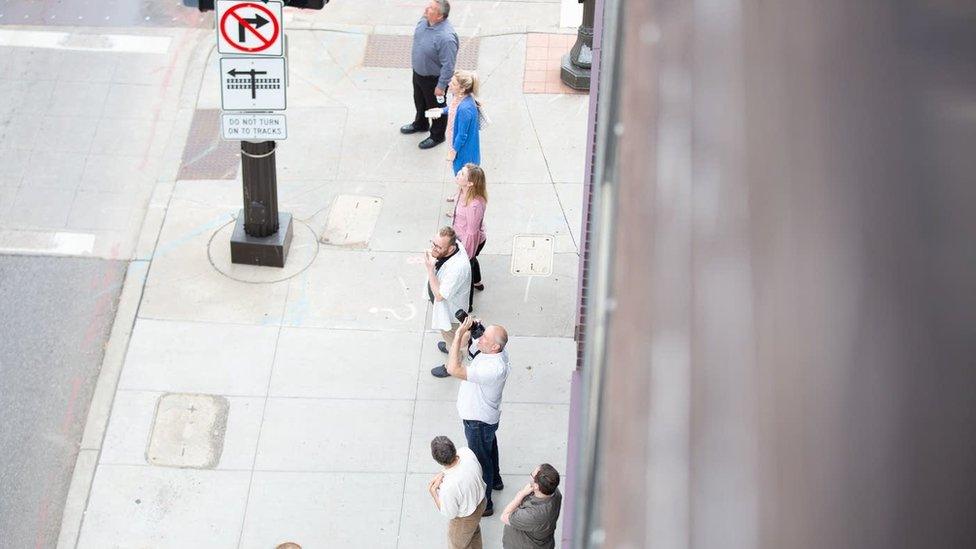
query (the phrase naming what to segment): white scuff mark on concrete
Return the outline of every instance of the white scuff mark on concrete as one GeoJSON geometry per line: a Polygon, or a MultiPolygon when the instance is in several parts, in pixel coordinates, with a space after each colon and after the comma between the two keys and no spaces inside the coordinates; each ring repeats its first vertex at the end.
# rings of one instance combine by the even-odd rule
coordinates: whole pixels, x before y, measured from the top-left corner
{"type": "Polygon", "coordinates": [[[85,51],[103,51],[125,53],[135,53],[164,54],[168,53],[172,38],[164,36],[145,36],[114,34],[93,34],[24,30],[6,30],[0,30],[0,46],[54,49],[85,51]]]}
{"type": "Polygon", "coordinates": [[[0,252],[16,254],[28,254],[80,256],[87,256],[92,254],[94,247],[96,235],[91,233],[65,232],[15,231],[4,231],[0,236],[0,252]]]}

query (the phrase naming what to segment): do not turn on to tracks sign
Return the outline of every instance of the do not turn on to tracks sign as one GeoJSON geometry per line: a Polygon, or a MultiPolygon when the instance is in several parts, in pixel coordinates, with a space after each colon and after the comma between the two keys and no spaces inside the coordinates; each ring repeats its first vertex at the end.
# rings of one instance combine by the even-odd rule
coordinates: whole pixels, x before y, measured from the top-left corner
{"type": "Polygon", "coordinates": [[[286,118],[285,114],[259,113],[232,113],[222,113],[222,137],[226,140],[242,140],[265,141],[272,140],[279,141],[287,139],[287,131],[286,118]]]}
{"type": "Polygon", "coordinates": [[[282,3],[275,1],[266,3],[258,1],[218,0],[216,18],[218,50],[220,54],[278,56],[283,55],[282,3]]]}

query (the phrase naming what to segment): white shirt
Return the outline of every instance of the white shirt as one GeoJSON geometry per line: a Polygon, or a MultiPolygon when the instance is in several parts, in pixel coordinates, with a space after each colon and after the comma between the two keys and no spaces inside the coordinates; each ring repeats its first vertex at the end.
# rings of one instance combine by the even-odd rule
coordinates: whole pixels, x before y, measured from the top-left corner
{"type": "Polygon", "coordinates": [[[474,453],[468,447],[461,447],[457,452],[459,458],[458,463],[448,469],[443,469],[444,477],[439,489],[440,511],[447,518],[467,517],[474,513],[480,503],[485,497],[486,484],[482,479],[482,469],[474,453]]]}
{"type": "Polygon", "coordinates": [[[460,382],[457,400],[457,409],[461,420],[476,420],[489,424],[498,424],[500,417],[500,407],[502,399],[502,393],[510,370],[508,352],[504,350],[495,354],[480,353],[473,359],[467,369],[467,379],[460,382]]]}
{"type": "Polygon", "coordinates": [[[439,294],[445,298],[440,301],[435,300],[433,305],[431,328],[447,331],[452,329],[452,322],[456,323],[455,312],[460,309],[467,313],[471,288],[471,267],[467,254],[462,245],[458,242],[458,251],[440,267],[436,274],[440,285],[439,294]]]}

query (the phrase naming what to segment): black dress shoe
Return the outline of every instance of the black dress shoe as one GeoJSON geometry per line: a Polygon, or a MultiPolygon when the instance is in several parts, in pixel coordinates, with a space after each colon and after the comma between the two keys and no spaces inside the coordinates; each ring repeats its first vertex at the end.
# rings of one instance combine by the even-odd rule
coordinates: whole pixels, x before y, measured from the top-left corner
{"type": "Polygon", "coordinates": [[[429,130],[429,128],[415,126],[412,122],[409,124],[405,125],[400,128],[400,132],[403,134],[411,134],[419,132],[424,132],[429,130]]]}
{"type": "Polygon", "coordinates": [[[449,351],[445,342],[441,341],[442,342],[438,342],[437,347],[442,353],[448,354],[450,352],[449,351]]]}
{"type": "Polygon", "coordinates": [[[504,490],[504,484],[501,482],[496,482],[495,484],[494,482],[492,489],[495,491],[499,491],[504,490]]]}
{"type": "Polygon", "coordinates": [[[445,365],[441,365],[431,369],[431,374],[435,377],[440,378],[444,378],[451,377],[447,370],[445,365]]]}
{"type": "Polygon", "coordinates": [[[430,149],[443,142],[444,140],[435,141],[435,140],[429,137],[419,143],[418,147],[421,149],[430,149]]]}
{"type": "Polygon", "coordinates": [[[482,517],[489,517],[493,515],[494,513],[493,506],[492,508],[488,508],[483,512],[482,517]]]}

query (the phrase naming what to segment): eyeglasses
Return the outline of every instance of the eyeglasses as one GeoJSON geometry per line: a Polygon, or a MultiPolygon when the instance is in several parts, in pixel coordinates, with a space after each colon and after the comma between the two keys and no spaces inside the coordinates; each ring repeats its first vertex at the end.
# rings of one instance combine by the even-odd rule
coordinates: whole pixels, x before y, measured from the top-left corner
{"type": "Polygon", "coordinates": [[[431,240],[430,242],[433,249],[443,249],[442,247],[438,245],[435,241],[431,240]]]}

